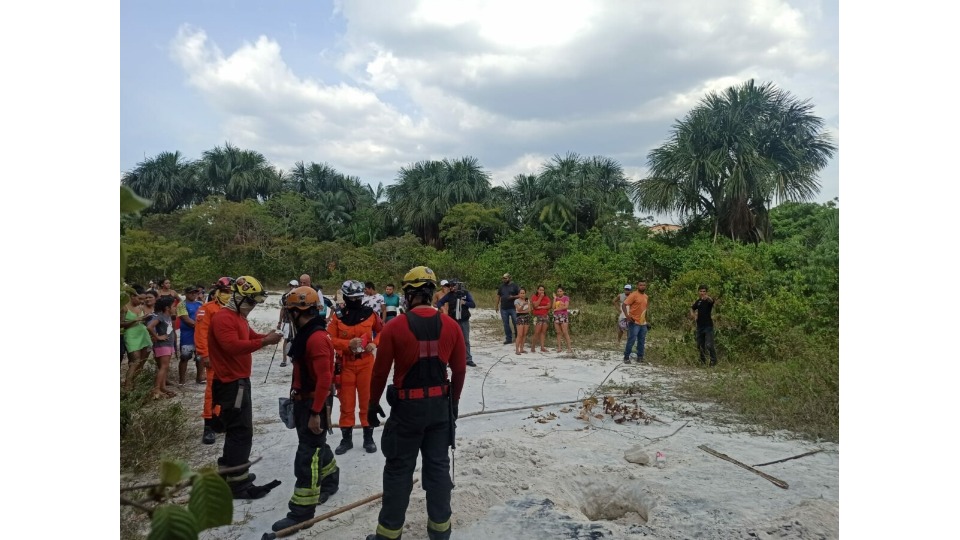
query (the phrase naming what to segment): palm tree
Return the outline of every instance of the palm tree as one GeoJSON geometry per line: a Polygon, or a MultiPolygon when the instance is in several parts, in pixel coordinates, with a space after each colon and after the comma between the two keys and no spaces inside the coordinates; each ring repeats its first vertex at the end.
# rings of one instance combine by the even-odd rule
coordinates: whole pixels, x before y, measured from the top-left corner
{"type": "Polygon", "coordinates": [[[316,208],[315,212],[318,219],[323,223],[327,225],[333,230],[337,229],[342,225],[348,223],[351,219],[351,215],[349,207],[349,200],[346,193],[325,191],[318,194],[316,208]]]}
{"type": "Polygon", "coordinates": [[[206,187],[210,192],[223,195],[230,201],[239,202],[245,199],[263,199],[278,191],[282,180],[263,155],[257,151],[239,149],[228,142],[224,147],[216,147],[203,153],[203,168],[202,179],[206,187]]]}
{"type": "Polygon", "coordinates": [[[535,175],[521,174],[516,175],[511,183],[504,187],[498,186],[491,189],[491,203],[501,207],[504,211],[508,224],[512,227],[518,229],[526,225],[532,225],[537,223],[535,208],[542,192],[538,177],[535,175]]]}
{"type": "Polygon", "coordinates": [[[490,196],[489,174],[484,171],[477,160],[471,156],[452,161],[422,161],[400,169],[397,183],[386,188],[388,199],[397,218],[408,227],[426,243],[442,248],[442,241],[439,235],[439,224],[448,210],[457,204],[468,202],[486,203],[490,196]]]}
{"type": "Polygon", "coordinates": [[[819,192],[820,184],[817,176],[837,150],[829,134],[825,132],[823,120],[812,113],[813,106],[768,82],[758,86],[751,80],[730,88],[721,93],[709,93],[683,120],[676,123],[668,141],[648,154],[650,175],[635,185],[634,201],[640,209],[658,212],[676,212],[687,217],[709,217],[713,222],[715,238],[721,231],[735,239],[758,241],[770,238],[768,209],[777,202],[810,200],[819,192]]]}
{"type": "Polygon", "coordinates": [[[197,182],[197,168],[194,163],[186,160],[179,151],[169,152],[164,151],[152,158],[143,160],[131,171],[125,172],[121,179],[121,184],[130,187],[137,195],[152,200],[153,204],[144,211],[144,213],[167,213],[194,204],[203,198],[197,182]]]}
{"type": "Polygon", "coordinates": [[[609,219],[620,213],[632,213],[632,204],[628,195],[629,184],[624,175],[621,165],[615,160],[602,156],[583,158],[571,152],[562,157],[558,155],[543,166],[538,177],[541,196],[537,203],[540,221],[552,221],[555,226],[560,225],[570,232],[581,233],[593,228],[601,219],[609,219]]]}

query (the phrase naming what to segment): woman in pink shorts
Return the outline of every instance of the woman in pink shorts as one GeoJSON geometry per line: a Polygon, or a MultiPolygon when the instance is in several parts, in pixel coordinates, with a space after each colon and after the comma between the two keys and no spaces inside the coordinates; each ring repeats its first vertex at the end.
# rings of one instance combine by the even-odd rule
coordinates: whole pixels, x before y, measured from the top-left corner
{"type": "Polygon", "coordinates": [[[151,393],[151,399],[158,399],[177,396],[174,392],[168,390],[166,385],[169,368],[170,359],[174,352],[173,323],[172,319],[174,312],[174,299],[168,296],[158,298],[155,305],[155,313],[147,325],[147,329],[153,341],[153,349],[158,368],[155,381],[155,385],[151,393]]]}
{"type": "Polygon", "coordinates": [[[566,341],[567,352],[572,354],[569,332],[569,297],[565,295],[562,286],[558,286],[553,299],[553,312],[554,324],[557,336],[557,347],[556,352],[562,352],[562,342],[566,341]]]}

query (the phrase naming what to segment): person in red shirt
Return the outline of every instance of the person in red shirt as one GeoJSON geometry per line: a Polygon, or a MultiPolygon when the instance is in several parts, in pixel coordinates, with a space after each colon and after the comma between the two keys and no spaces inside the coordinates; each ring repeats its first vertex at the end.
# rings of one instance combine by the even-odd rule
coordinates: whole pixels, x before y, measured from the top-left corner
{"type": "Polygon", "coordinates": [[[363,447],[369,453],[376,452],[377,448],[373,438],[373,429],[367,423],[370,383],[374,362],[374,354],[383,324],[378,314],[369,306],[363,305],[364,284],[354,280],[347,280],[341,287],[344,303],[341,313],[332,317],[328,328],[334,345],[342,361],[341,374],[341,384],[338,390],[341,411],[339,422],[342,434],[342,441],[334,451],[338,456],[353,448],[352,432],[356,422],[356,409],[359,408],[360,423],[363,429],[363,447]]]}
{"type": "Polygon", "coordinates": [[[214,374],[210,361],[208,346],[209,329],[213,314],[217,312],[229,301],[234,280],[230,277],[221,277],[214,286],[212,293],[212,298],[198,309],[195,328],[195,346],[199,365],[203,371],[202,375],[198,368],[198,378],[205,378],[205,389],[202,416],[204,420],[204,426],[202,440],[203,444],[214,444],[216,440],[216,434],[213,428],[212,420],[213,416],[213,387],[214,374]]]}
{"type": "MultiPolygon", "coordinates": [[[[219,407],[219,414],[214,417],[214,430],[225,433],[222,456],[217,461],[221,468],[241,467],[249,463],[253,432],[250,376],[252,368],[252,353],[266,346],[279,343],[282,337],[280,333],[258,334],[250,326],[246,318],[255,306],[265,301],[266,293],[259,281],[251,276],[240,276],[233,284],[231,298],[224,308],[212,316],[208,338],[208,347],[213,373],[213,396],[214,408],[219,407]]],[[[223,475],[236,499],[260,499],[281,482],[276,480],[262,486],[253,485],[254,475],[249,473],[249,466],[223,475]]]]}
{"type": "Polygon", "coordinates": [[[428,520],[427,531],[430,540],[447,540],[451,533],[451,492],[453,485],[447,448],[455,443],[454,422],[458,415],[458,405],[466,375],[466,347],[460,326],[455,320],[430,306],[437,283],[435,273],[424,265],[411,269],[404,277],[402,286],[409,311],[393,319],[382,331],[372,377],[368,423],[377,427],[385,414],[379,402],[392,367],[394,383],[386,391],[391,411],[384,427],[381,444],[386,459],[383,476],[383,501],[375,534],[368,535],[366,540],[393,540],[401,537],[418,455],[422,457],[422,486],[425,491],[428,520]]]}
{"type": "Polygon", "coordinates": [[[309,286],[299,286],[285,295],[283,306],[289,321],[296,330],[290,349],[293,368],[293,377],[291,387],[294,421],[299,441],[294,461],[295,490],[288,504],[290,510],[286,517],[274,523],[271,529],[278,531],[314,518],[315,508],[339,490],[339,470],[333,454],[325,439],[329,426],[327,414],[332,405],[332,387],[334,363],[334,347],[330,336],[326,330],[326,320],[319,310],[322,306],[319,294],[309,286]]]}
{"type": "Polygon", "coordinates": [[[531,352],[535,351],[538,341],[540,345],[540,352],[546,353],[545,342],[549,319],[548,313],[551,305],[551,299],[546,295],[544,285],[538,285],[536,294],[531,297],[531,306],[534,319],[535,328],[534,335],[531,340],[531,352]]]}

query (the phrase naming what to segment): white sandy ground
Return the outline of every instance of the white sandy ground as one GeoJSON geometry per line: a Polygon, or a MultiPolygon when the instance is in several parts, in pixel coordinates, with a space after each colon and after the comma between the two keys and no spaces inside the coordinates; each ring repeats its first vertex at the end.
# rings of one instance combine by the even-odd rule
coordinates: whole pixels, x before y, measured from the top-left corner
{"type": "MultiPolygon", "coordinates": [[[[572,404],[462,418],[458,422],[452,509],[453,538],[466,539],[752,539],[756,538],[825,539],[839,538],[839,445],[804,441],[789,434],[759,435],[734,428],[728,423],[711,421],[701,414],[709,405],[682,402],[669,396],[670,377],[653,366],[621,365],[608,380],[622,384],[633,381],[662,390],[635,395],[638,405],[661,422],[616,424],[607,416],[587,422],[577,418],[579,402],[619,363],[620,355],[577,350],[575,358],[555,353],[514,355],[514,345],[502,345],[502,333],[484,335],[473,326],[473,357],[479,367],[469,368],[460,406],[460,415],[485,409],[490,410],[569,399],[572,404]],[[702,444],[751,466],[823,448],[815,455],[757,468],[790,484],[787,491],[751,472],[698,449],[702,444]],[[667,456],[663,469],[626,462],[624,451],[639,445],[653,458],[658,450],[667,456]],[[552,412],[558,417],[545,424],[535,420],[552,412]]],[[[266,385],[263,381],[275,347],[268,347],[254,354],[253,389],[255,431],[251,456],[263,459],[252,468],[261,484],[277,478],[284,483],[260,501],[235,501],[234,525],[201,533],[201,539],[257,539],[284,515],[295,483],[292,462],[297,444],[296,433],[282,426],[277,413],[277,398],[288,394],[292,368],[279,366],[281,351],[274,360],[266,385]]],[[[362,449],[359,428],[354,430],[354,449],[336,458],[341,471],[339,492],[318,509],[317,515],[381,492],[384,457],[379,451],[370,455],[362,449]]],[[[293,535],[299,538],[361,539],[375,530],[380,504],[377,500],[293,535]]],[[[179,398],[187,408],[196,410],[197,452],[190,461],[195,468],[215,461],[222,448],[222,436],[211,446],[200,445],[202,387],[188,382],[179,398]]],[[[414,485],[402,538],[411,540],[427,539],[424,490],[414,485]]],[[[256,329],[272,328],[278,317],[277,295],[256,309],[250,319],[256,329]]],[[[474,321],[495,316],[492,310],[475,310],[474,321]]],[[[327,440],[334,448],[341,438],[338,428],[327,440]]]]}

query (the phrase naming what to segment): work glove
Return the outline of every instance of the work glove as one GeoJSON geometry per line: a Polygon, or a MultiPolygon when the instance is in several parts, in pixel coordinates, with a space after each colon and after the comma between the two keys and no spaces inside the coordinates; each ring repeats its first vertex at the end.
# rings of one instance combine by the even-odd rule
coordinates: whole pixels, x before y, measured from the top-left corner
{"type": "Polygon", "coordinates": [[[370,404],[367,415],[368,423],[370,427],[377,427],[381,425],[378,415],[385,418],[386,415],[381,405],[378,403],[376,404],[370,404]]]}
{"type": "Polygon", "coordinates": [[[452,407],[454,419],[458,419],[459,415],[458,411],[459,401],[460,400],[454,400],[453,403],[452,407]]]}

